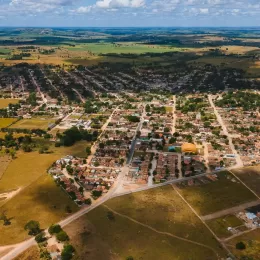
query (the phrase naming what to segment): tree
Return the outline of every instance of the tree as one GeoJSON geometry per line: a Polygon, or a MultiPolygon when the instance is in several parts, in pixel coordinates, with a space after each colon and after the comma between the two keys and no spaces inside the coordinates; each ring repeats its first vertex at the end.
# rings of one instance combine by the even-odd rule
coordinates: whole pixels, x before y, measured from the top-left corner
{"type": "Polygon", "coordinates": [[[242,242],[238,242],[236,245],[236,249],[241,250],[242,250],[246,249],[246,245],[242,242]]]}
{"type": "Polygon", "coordinates": [[[129,256],[125,259],[128,260],[133,260],[135,259],[131,256],[129,256]]]}
{"type": "Polygon", "coordinates": [[[45,241],[46,241],[45,233],[43,232],[39,233],[37,236],[36,234],[35,240],[37,243],[41,243],[45,241]]]}
{"type": "Polygon", "coordinates": [[[60,232],[56,234],[56,236],[57,240],[61,242],[68,241],[69,239],[69,237],[65,231],[61,230],[60,232]]]}
{"type": "Polygon", "coordinates": [[[85,200],[85,204],[87,205],[91,205],[92,203],[91,199],[89,198],[85,200]]]}
{"type": "Polygon", "coordinates": [[[62,229],[60,225],[56,225],[54,224],[50,226],[48,230],[48,231],[51,235],[53,234],[60,233],[58,232],[62,231],[62,229]]]}
{"type": "Polygon", "coordinates": [[[32,220],[28,222],[24,227],[25,230],[28,231],[29,236],[30,235],[34,235],[34,236],[40,233],[41,229],[40,231],[40,225],[38,221],[36,221],[32,220]]]}
{"type": "Polygon", "coordinates": [[[75,251],[74,247],[72,245],[68,244],[69,245],[65,245],[61,254],[61,259],[64,260],[68,260],[72,259],[73,255],[73,254],[75,251]]]}

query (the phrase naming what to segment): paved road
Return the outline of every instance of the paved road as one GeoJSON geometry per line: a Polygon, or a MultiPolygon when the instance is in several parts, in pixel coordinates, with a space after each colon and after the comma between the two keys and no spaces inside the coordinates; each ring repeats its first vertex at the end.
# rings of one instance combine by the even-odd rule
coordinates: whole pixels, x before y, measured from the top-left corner
{"type": "Polygon", "coordinates": [[[221,217],[226,215],[233,214],[237,212],[241,211],[247,208],[258,205],[260,204],[260,200],[259,199],[257,200],[242,204],[241,205],[230,208],[213,213],[205,216],[200,217],[204,220],[204,221],[213,219],[221,217]]]}

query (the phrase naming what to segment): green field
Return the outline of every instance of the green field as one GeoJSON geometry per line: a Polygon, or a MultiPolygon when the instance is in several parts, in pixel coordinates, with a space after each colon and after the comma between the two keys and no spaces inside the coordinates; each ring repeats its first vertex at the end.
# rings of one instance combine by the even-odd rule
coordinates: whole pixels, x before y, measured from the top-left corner
{"type": "Polygon", "coordinates": [[[0,128],[6,128],[7,127],[16,121],[18,120],[14,118],[0,118],[0,128]]]}
{"type": "Polygon", "coordinates": [[[199,215],[206,215],[218,211],[239,205],[256,199],[255,195],[250,191],[241,183],[234,178],[230,173],[226,172],[221,172],[217,174],[219,179],[220,180],[210,183],[197,186],[183,187],[179,189],[180,192],[184,197],[195,209],[199,215]]]}
{"type": "Polygon", "coordinates": [[[161,53],[166,52],[183,51],[187,49],[181,48],[169,47],[167,46],[151,45],[136,43],[131,43],[116,44],[110,43],[96,43],[82,44],[78,44],[74,47],[65,47],[70,51],[87,51],[91,52],[95,54],[99,54],[118,53],[116,54],[125,53],[139,54],[146,53],[161,53]]]}
{"type": "Polygon", "coordinates": [[[244,226],[244,222],[238,218],[234,215],[228,215],[223,217],[215,219],[214,219],[207,221],[207,223],[209,226],[219,238],[226,238],[232,235],[232,233],[226,229],[229,227],[235,228],[240,226],[244,226]]]}
{"type": "MultiPolygon", "coordinates": [[[[8,107],[9,104],[15,104],[19,103],[19,99],[10,99],[12,98],[4,99],[0,98],[0,109],[8,107]]],[[[1,53],[1,48],[0,51],[1,53]]]]}
{"type": "Polygon", "coordinates": [[[174,190],[170,185],[165,187],[132,194],[112,199],[89,213],[80,219],[74,222],[65,228],[71,238],[71,242],[76,248],[79,259],[83,259],[86,254],[89,259],[97,260],[100,259],[120,259],[124,260],[128,256],[133,256],[134,259],[164,259],[168,260],[173,259],[185,260],[190,259],[218,259],[218,257],[224,257],[226,253],[212,235],[198,218],[193,213],[174,190]],[[114,220],[108,220],[107,213],[110,209],[114,211],[114,220]],[[117,212],[124,215],[126,216],[117,215],[117,212]],[[201,245],[193,243],[196,242],[201,243],[201,245]],[[187,242],[181,239],[187,239],[187,242]]]}
{"type": "Polygon", "coordinates": [[[12,125],[11,128],[31,129],[38,129],[47,130],[49,125],[55,122],[56,121],[50,118],[33,118],[31,119],[23,119],[12,125]]]}

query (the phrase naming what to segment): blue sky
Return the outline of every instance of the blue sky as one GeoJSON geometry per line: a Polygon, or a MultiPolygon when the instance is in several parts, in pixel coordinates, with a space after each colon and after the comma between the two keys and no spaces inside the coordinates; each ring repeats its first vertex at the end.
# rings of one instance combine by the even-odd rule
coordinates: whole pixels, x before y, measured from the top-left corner
{"type": "Polygon", "coordinates": [[[260,0],[0,0],[0,26],[80,26],[84,27],[93,26],[171,26],[249,26],[260,26],[260,0]]]}

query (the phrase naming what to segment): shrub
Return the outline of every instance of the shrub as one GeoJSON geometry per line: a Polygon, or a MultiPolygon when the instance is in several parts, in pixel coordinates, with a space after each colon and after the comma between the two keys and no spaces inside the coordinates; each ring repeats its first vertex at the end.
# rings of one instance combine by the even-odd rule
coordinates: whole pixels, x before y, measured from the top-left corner
{"type": "Polygon", "coordinates": [[[242,242],[238,242],[236,245],[236,249],[241,250],[242,250],[246,249],[246,245],[242,242]]]}
{"type": "Polygon", "coordinates": [[[35,240],[37,243],[41,243],[47,240],[46,239],[44,232],[42,232],[40,233],[37,235],[36,234],[35,240]]]}

